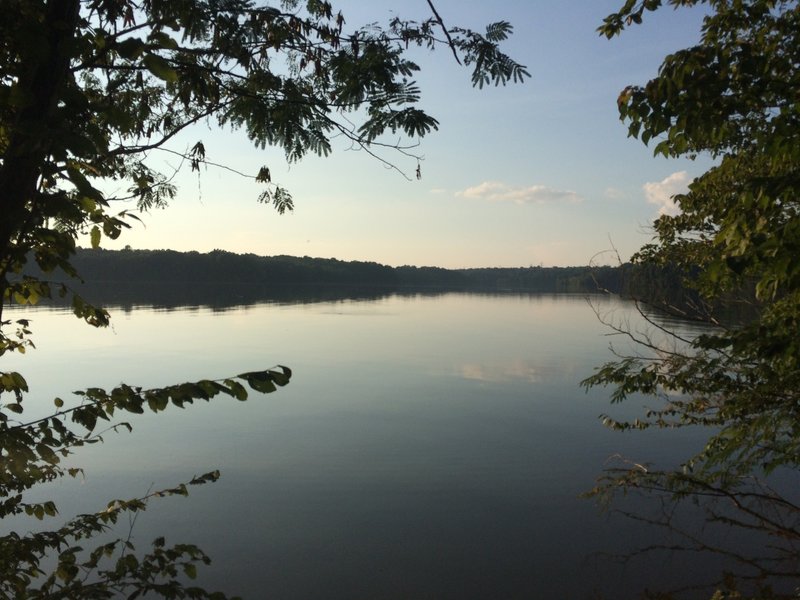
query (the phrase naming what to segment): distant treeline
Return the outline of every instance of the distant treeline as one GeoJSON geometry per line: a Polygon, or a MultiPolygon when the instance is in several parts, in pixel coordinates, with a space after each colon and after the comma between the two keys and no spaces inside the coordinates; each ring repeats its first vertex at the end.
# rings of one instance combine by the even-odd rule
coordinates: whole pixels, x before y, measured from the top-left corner
{"type": "Polygon", "coordinates": [[[285,286],[311,285],[316,286],[327,285],[392,288],[537,292],[597,292],[600,288],[615,292],[624,292],[624,269],[617,267],[543,267],[451,269],[409,266],[393,267],[371,262],[288,256],[259,256],[252,254],[239,254],[218,250],[206,253],[165,250],[127,250],[79,249],[73,262],[81,276],[87,283],[118,282],[152,284],[166,283],[209,284],[251,284],[285,286]]]}
{"type": "MultiPolygon", "coordinates": [[[[85,283],[77,289],[89,300],[107,305],[127,307],[143,304],[168,308],[189,305],[203,305],[219,308],[262,302],[281,303],[332,301],[347,299],[376,299],[392,294],[435,294],[452,291],[483,293],[613,293],[644,300],[656,306],[685,306],[689,293],[682,287],[680,274],[664,268],[638,265],[602,266],[451,269],[409,266],[394,267],[369,262],[303,257],[239,254],[218,250],[206,253],[165,250],[126,250],[78,249],[73,263],[85,283]]],[[[47,280],[64,280],[63,275],[28,272],[47,280]]]]}

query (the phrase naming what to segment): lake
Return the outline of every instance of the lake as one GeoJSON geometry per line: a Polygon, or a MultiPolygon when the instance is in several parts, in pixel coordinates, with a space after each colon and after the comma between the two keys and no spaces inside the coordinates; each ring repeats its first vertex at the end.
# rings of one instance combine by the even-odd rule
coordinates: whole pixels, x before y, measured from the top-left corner
{"type": "Polygon", "coordinates": [[[246,403],[224,398],[156,415],[130,416],[133,434],[107,434],[105,443],[79,450],[73,461],[87,471],[85,480],[64,480],[36,493],[57,498],[62,517],[102,508],[109,499],[139,496],[217,468],[223,472],[217,484],[192,488],[190,497],[155,500],[133,525],[132,537],[141,549],[162,533],[172,542],[198,543],[215,561],[198,578],[206,586],[251,598],[628,598],[645,589],[703,580],[717,564],[677,553],[622,563],[609,557],[664,540],[663,532],[600,510],[592,500],[580,498],[615,454],[668,466],[702,447],[703,431],[682,430],[617,433],[602,427],[597,415],[608,412],[620,418],[640,415],[647,400],[633,400],[622,406],[609,406],[607,390],[583,391],[578,382],[611,357],[609,342],[624,350],[626,340],[610,336],[595,312],[638,329],[644,326],[630,304],[615,298],[562,295],[477,295],[449,293],[376,296],[365,299],[265,302],[240,306],[112,307],[112,328],[95,331],[58,309],[9,309],[3,318],[31,318],[37,350],[5,359],[4,370],[20,370],[31,384],[25,415],[45,414],[54,397],[91,386],[112,387],[121,382],[147,387],[234,374],[284,364],[295,372],[291,384],[270,395],[253,394],[246,403]]]}

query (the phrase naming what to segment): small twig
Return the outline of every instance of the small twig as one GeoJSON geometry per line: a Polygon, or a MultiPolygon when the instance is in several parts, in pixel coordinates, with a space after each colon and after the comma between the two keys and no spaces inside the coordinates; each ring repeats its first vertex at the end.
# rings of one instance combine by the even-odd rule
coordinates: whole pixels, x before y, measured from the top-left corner
{"type": "Polygon", "coordinates": [[[427,0],[428,4],[432,11],[437,21],[441,27],[446,37],[448,45],[452,52],[456,61],[460,65],[462,65],[461,61],[457,53],[455,45],[441,17],[433,4],[432,0],[427,0]]]}

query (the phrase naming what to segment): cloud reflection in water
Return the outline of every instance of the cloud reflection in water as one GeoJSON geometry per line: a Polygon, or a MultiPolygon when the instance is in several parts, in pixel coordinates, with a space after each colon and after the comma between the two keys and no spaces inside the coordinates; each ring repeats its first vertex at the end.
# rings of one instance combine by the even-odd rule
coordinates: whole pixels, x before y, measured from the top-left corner
{"type": "Polygon", "coordinates": [[[521,380],[531,383],[537,383],[541,381],[541,374],[540,370],[536,365],[517,359],[510,363],[501,365],[464,364],[458,367],[458,373],[463,379],[492,383],[501,383],[521,380]]]}

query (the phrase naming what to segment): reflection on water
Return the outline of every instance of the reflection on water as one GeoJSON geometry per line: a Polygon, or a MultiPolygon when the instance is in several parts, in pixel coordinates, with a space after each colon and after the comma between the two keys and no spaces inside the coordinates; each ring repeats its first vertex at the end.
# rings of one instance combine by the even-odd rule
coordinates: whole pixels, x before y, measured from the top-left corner
{"type": "Polygon", "coordinates": [[[204,307],[219,311],[223,311],[256,304],[309,304],[326,302],[335,303],[350,301],[368,302],[382,300],[394,295],[414,296],[419,295],[434,296],[442,293],[426,289],[410,288],[399,290],[395,287],[376,285],[353,286],[347,285],[282,284],[278,285],[246,283],[179,283],[171,284],[163,282],[150,286],[143,286],[141,282],[114,282],[90,282],[80,288],[81,295],[98,303],[116,307],[126,312],[141,307],[171,310],[175,309],[188,310],[204,307]]]}
{"type": "Polygon", "coordinates": [[[486,382],[498,383],[512,381],[517,379],[533,383],[535,383],[540,380],[536,365],[520,360],[516,360],[510,363],[497,365],[465,364],[460,366],[460,371],[462,378],[486,382]]]}
{"type": "MultiPolygon", "coordinates": [[[[231,307],[139,308],[113,312],[112,329],[94,332],[61,311],[12,309],[8,318],[31,317],[38,351],[3,363],[24,373],[31,384],[28,415],[49,410],[51,398],[72,389],[125,383],[153,386],[287,364],[295,373],[291,384],[277,393],[240,403],[227,399],[134,419],[134,434],[109,437],[104,445],[85,449],[75,461],[87,469],[86,481],[63,481],[54,486],[63,516],[101,507],[108,498],[134,496],[219,467],[224,475],[219,483],[194,490],[189,498],[159,501],[137,520],[133,537],[143,546],[158,535],[200,545],[215,561],[201,576],[202,583],[250,598],[626,598],[645,587],[673,582],[676,571],[688,580],[708,566],[695,558],[660,557],[658,563],[618,565],[596,553],[626,551],[654,535],[637,524],[606,515],[578,495],[589,488],[609,457],[617,453],[669,464],[700,447],[701,433],[685,431],[622,435],[604,430],[596,415],[610,410],[601,389],[585,394],[577,383],[608,357],[606,331],[582,296],[389,295],[360,299],[312,299],[231,307]]],[[[627,304],[599,296],[594,303],[632,319],[627,304]]],[[[618,407],[621,417],[641,411],[641,402],[618,407]]]]}

